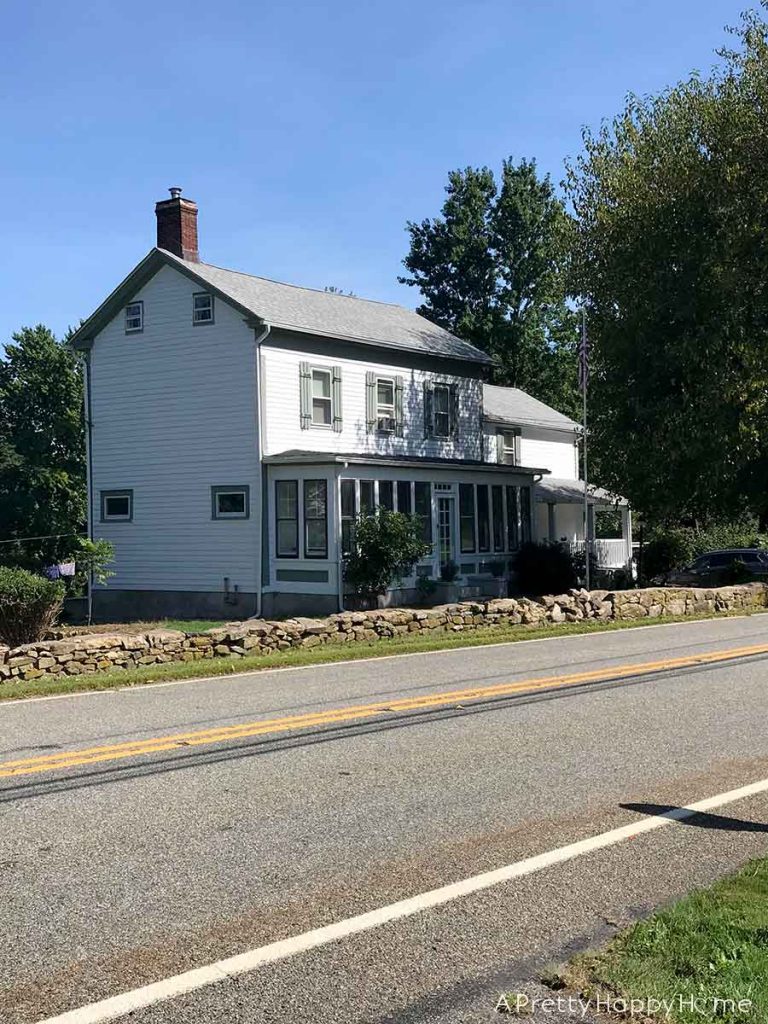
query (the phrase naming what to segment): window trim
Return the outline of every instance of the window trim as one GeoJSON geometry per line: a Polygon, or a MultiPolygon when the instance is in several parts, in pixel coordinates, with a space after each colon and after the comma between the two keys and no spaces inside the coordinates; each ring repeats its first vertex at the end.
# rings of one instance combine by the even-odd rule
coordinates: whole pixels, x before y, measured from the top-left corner
{"type": "Polygon", "coordinates": [[[126,304],[124,308],[124,330],[125,334],[129,334],[142,333],[144,328],[144,305],[143,300],[136,300],[126,304]],[[139,307],[139,311],[138,318],[140,322],[139,327],[128,327],[128,309],[135,306],[139,307]]]}
{"type": "Polygon", "coordinates": [[[120,489],[100,490],[100,522],[104,523],[121,522],[132,522],[134,507],[133,489],[124,488],[120,489]],[[129,512],[127,516],[108,515],[106,508],[108,499],[117,497],[127,497],[129,502],[129,512]]]}
{"type": "Polygon", "coordinates": [[[245,520],[250,518],[250,489],[249,485],[217,485],[211,487],[211,518],[214,520],[245,520]],[[244,513],[223,513],[219,511],[218,502],[219,496],[223,494],[231,494],[234,493],[242,493],[244,496],[244,513]]]}
{"type": "Polygon", "coordinates": [[[193,301],[192,311],[193,313],[192,322],[194,326],[200,326],[209,325],[215,323],[215,317],[214,296],[212,292],[208,291],[201,291],[199,292],[194,292],[192,297],[193,301]],[[197,311],[195,304],[195,299],[204,296],[210,298],[210,311],[211,315],[209,319],[197,319],[196,315],[197,311]]]}
{"type": "Polygon", "coordinates": [[[303,551],[305,560],[328,560],[329,556],[329,502],[330,490],[327,477],[317,477],[319,478],[303,479],[302,484],[303,551]],[[307,512],[307,484],[322,484],[325,491],[325,511],[323,517],[308,517],[307,512]],[[310,552],[308,542],[308,527],[310,522],[324,522],[324,546],[322,552],[310,552]]]}
{"type": "Polygon", "coordinates": [[[324,429],[333,429],[335,408],[334,410],[333,385],[333,368],[320,365],[310,365],[309,369],[310,385],[310,427],[324,429]],[[314,405],[315,397],[313,391],[314,373],[321,373],[327,376],[328,380],[328,398],[320,398],[319,401],[328,402],[330,413],[328,422],[319,422],[314,420],[314,405]]]}
{"type": "Polygon", "coordinates": [[[301,546],[300,527],[299,480],[295,478],[276,478],[274,482],[274,499],[275,527],[274,554],[275,560],[292,559],[299,559],[301,546]],[[295,517],[289,518],[279,516],[278,486],[286,484],[293,485],[295,496],[295,517]],[[295,523],[296,529],[296,550],[292,553],[281,553],[279,549],[280,535],[279,522],[288,522],[295,523]]]}

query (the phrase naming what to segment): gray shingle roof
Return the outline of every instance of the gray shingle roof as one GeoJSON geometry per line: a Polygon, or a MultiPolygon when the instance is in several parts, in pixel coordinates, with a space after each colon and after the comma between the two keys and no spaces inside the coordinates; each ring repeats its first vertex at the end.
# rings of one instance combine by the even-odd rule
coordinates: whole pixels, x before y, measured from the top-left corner
{"type": "MultiPolygon", "coordinates": [[[[537,483],[536,490],[536,501],[541,503],[546,502],[581,504],[584,499],[584,481],[550,477],[546,477],[537,483]]],[[[628,500],[620,495],[616,495],[603,488],[589,484],[588,489],[589,502],[601,506],[628,505],[628,500]]]]}
{"type": "Polygon", "coordinates": [[[578,429],[579,425],[574,421],[526,393],[521,389],[484,384],[483,389],[484,414],[486,419],[511,425],[530,425],[553,429],[570,430],[578,429]]]}
{"type": "Polygon", "coordinates": [[[491,361],[485,353],[409,309],[398,305],[322,291],[283,283],[202,263],[191,264],[164,252],[172,260],[262,319],[277,327],[363,343],[421,352],[425,354],[486,363],[491,361]]]}

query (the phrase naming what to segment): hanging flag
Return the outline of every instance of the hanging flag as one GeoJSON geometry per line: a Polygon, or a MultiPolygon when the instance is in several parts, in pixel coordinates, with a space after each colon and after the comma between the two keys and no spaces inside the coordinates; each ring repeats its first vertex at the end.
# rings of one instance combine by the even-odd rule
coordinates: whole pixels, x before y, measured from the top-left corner
{"type": "Polygon", "coordinates": [[[586,327],[586,321],[583,316],[582,323],[581,337],[578,348],[578,360],[579,386],[582,390],[586,390],[589,379],[589,344],[586,327]]]}

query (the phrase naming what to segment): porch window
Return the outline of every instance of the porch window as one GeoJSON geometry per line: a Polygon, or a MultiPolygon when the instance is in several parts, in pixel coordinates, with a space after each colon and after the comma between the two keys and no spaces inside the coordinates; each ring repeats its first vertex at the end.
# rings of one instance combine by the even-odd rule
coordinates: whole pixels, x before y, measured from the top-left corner
{"type": "Polygon", "coordinates": [[[379,488],[378,501],[379,507],[390,511],[394,511],[394,486],[392,481],[382,479],[379,483],[379,488]]]}
{"type": "Polygon", "coordinates": [[[477,507],[479,550],[481,552],[486,552],[490,551],[490,522],[489,489],[487,484],[481,484],[477,486],[477,507]]]}
{"type": "Polygon", "coordinates": [[[297,558],[299,553],[298,542],[298,480],[276,480],[275,485],[276,531],[276,557],[281,558],[297,558]]]}
{"type": "Polygon", "coordinates": [[[342,555],[346,557],[352,552],[354,525],[356,511],[355,480],[341,480],[341,537],[342,555]]]}
{"type": "Polygon", "coordinates": [[[462,553],[473,553],[475,549],[475,489],[473,484],[459,484],[460,537],[460,549],[462,553]]]}
{"type": "Polygon", "coordinates": [[[360,515],[371,514],[374,510],[375,506],[374,493],[374,481],[370,480],[360,480],[360,515]]]}
{"type": "Polygon", "coordinates": [[[520,490],[520,507],[521,537],[522,543],[528,543],[531,539],[531,491],[530,487],[522,487],[520,490]]]}
{"type": "Polygon", "coordinates": [[[304,499],[304,553],[306,558],[327,558],[328,554],[327,535],[327,482],[324,478],[316,480],[305,480],[303,489],[304,499]]]}
{"type": "Polygon", "coordinates": [[[503,489],[501,485],[492,485],[493,536],[493,548],[494,552],[500,552],[504,551],[504,510],[503,489]]]}
{"type": "Polygon", "coordinates": [[[432,520],[431,497],[431,486],[429,482],[416,482],[414,495],[415,499],[415,513],[421,522],[422,530],[422,538],[426,544],[432,544],[432,520]]]}
{"type": "Polygon", "coordinates": [[[398,511],[409,516],[412,512],[411,491],[411,485],[410,481],[401,481],[397,481],[397,503],[398,511]]]}
{"type": "Polygon", "coordinates": [[[507,549],[514,552],[519,546],[519,505],[518,498],[519,488],[509,484],[506,488],[507,510],[507,549]]]}

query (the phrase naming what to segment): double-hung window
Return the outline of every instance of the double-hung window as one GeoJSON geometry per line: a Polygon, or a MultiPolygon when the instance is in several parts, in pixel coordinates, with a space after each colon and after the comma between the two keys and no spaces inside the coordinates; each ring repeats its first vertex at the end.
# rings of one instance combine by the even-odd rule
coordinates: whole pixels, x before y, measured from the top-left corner
{"type": "Polygon", "coordinates": [[[125,307],[125,333],[137,333],[143,330],[143,301],[137,301],[129,304],[125,307]]]}
{"type": "Polygon", "coordinates": [[[327,481],[324,479],[304,480],[303,490],[304,496],[304,553],[306,558],[327,558],[328,554],[327,527],[327,481]]]}
{"type": "Polygon", "coordinates": [[[331,426],[333,422],[332,393],[332,377],[330,369],[313,368],[311,372],[312,404],[311,419],[313,425],[322,426],[331,426]]]}
{"type": "Polygon", "coordinates": [[[376,416],[377,430],[383,433],[393,433],[396,428],[395,399],[395,381],[391,378],[377,378],[376,385],[376,416]]]}
{"type": "Polygon", "coordinates": [[[451,389],[449,384],[441,383],[435,383],[433,390],[433,433],[435,437],[448,438],[451,433],[451,389]]]}
{"type": "Polygon", "coordinates": [[[195,293],[193,296],[193,325],[214,323],[214,299],[212,294],[208,293],[195,293]]]}
{"type": "Polygon", "coordinates": [[[296,558],[299,554],[298,521],[298,480],[276,480],[275,485],[276,523],[276,554],[278,558],[296,558]]]}

